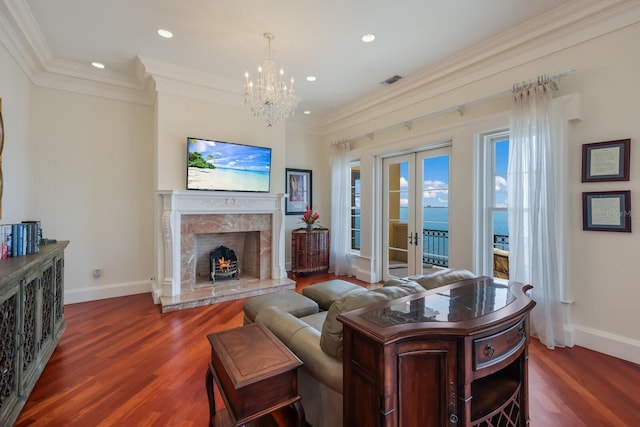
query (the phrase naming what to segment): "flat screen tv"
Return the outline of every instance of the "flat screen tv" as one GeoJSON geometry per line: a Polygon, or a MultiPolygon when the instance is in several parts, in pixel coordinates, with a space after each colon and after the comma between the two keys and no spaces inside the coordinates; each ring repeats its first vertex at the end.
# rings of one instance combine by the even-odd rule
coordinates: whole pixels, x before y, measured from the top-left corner
{"type": "Polygon", "coordinates": [[[187,190],[209,190],[247,192],[270,192],[270,186],[271,148],[189,137],[187,141],[187,181],[186,186],[187,190]]]}

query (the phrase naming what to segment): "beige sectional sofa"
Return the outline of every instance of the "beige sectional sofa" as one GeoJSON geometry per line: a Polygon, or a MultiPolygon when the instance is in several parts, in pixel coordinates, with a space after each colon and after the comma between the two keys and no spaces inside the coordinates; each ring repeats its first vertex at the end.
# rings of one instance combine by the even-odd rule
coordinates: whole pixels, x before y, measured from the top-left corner
{"type": "Polygon", "coordinates": [[[337,427],[342,426],[343,403],[342,398],[343,382],[342,359],[342,325],[337,319],[338,314],[381,302],[386,301],[476,276],[468,270],[456,269],[441,269],[431,274],[403,279],[394,279],[385,283],[383,287],[369,290],[343,281],[326,282],[303,289],[304,295],[290,295],[296,303],[289,302],[284,295],[280,298],[249,299],[245,305],[245,321],[254,321],[262,323],[305,363],[298,371],[298,390],[301,397],[307,421],[312,427],[337,427]],[[303,316],[295,317],[302,312],[303,316]]]}

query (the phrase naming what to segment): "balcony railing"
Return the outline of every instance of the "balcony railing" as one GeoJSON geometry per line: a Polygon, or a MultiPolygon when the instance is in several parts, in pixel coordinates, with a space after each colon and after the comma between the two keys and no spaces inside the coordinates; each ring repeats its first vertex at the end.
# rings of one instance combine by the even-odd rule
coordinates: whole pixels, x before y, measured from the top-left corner
{"type": "Polygon", "coordinates": [[[423,229],[423,264],[431,264],[437,266],[448,267],[448,230],[423,229]]]}
{"type": "MultiPolygon", "coordinates": [[[[431,264],[437,266],[448,267],[448,230],[423,229],[423,255],[422,259],[424,264],[431,264]]],[[[503,235],[495,234],[493,237],[493,247],[505,250],[508,250],[509,242],[508,235],[503,235]]]]}
{"type": "Polygon", "coordinates": [[[492,237],[494,237],[493,242],[493,247],[507,251],[508,251],[509,247],[509,236],[507,235],[500,235],[496,234],[492,237]]]}

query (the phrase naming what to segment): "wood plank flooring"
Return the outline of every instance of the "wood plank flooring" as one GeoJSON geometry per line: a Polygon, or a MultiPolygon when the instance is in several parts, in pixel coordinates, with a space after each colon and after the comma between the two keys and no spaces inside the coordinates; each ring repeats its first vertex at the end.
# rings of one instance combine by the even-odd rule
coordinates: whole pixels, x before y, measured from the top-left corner
{"type": "MultiPolygon", "coordinates": [[[[208,405],[204,382],[205,371],[211,356],[206,334],[242,325],[242,300],[162,314],[148,294],[144,294],[65,306],[66,331],[14,426],[208,426],[208,405]]],[[[529,366],[531,427],[640,426],[640,366],[579,347],[549,350],[536,340],[532,340],[529,366]]],[[[296,278],[298,291],[310,284],[334,278],[331,274],[321,274],[296,278]]],[[[228,425],[226,420],[218,419],[215,426],[228,425]]],[[[287,420],[279,417],[279,426],[287,426],[287,420]]],[[[216,391],[218,409],[224,406],[216,391]]],[[[352,279],[353,283],[368,284],[352,279]]]]}

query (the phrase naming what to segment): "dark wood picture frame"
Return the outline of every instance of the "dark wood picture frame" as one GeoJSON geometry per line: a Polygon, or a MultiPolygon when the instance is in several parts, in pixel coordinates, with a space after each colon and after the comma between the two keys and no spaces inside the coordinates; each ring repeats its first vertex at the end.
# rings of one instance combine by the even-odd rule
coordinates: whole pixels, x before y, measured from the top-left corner
{"type": "Polygon", "coordinates": [[[630,139],[617,140],[594,143],[583,144],[582,149],[582,182],[626,181],[629,181],[630,167],[630,139]]]}
{"type": "Polygon", "coordinates": [[[285,198],[285,215],[291,215],[304,214],[306,210],[307,206],[312,207],[312,170],[300,169],[286,168],[285,187],[287,195],[285,198]]]}
{"type": "Polygon", "coordinates": [[[596,231],[631,232],[631,200],[630,191],[616,191],[582,192],[583,216],[583,230],[596,231]]]}

